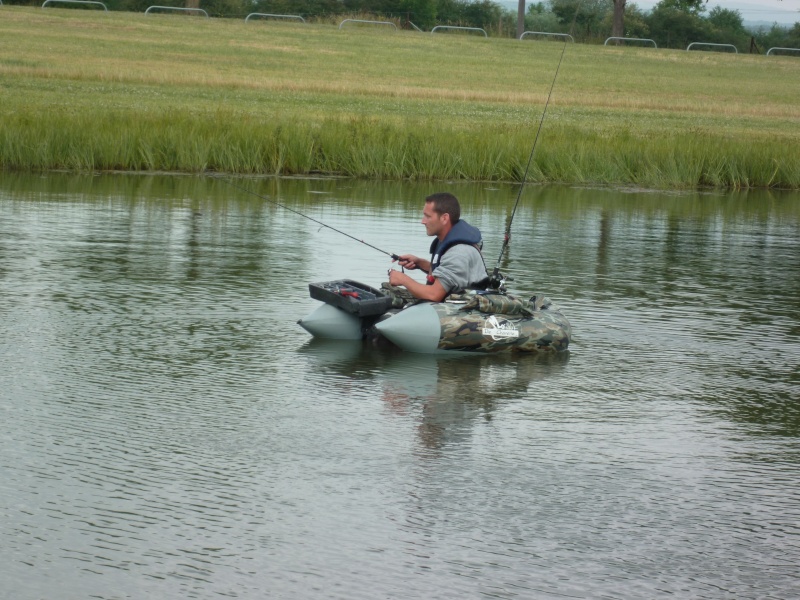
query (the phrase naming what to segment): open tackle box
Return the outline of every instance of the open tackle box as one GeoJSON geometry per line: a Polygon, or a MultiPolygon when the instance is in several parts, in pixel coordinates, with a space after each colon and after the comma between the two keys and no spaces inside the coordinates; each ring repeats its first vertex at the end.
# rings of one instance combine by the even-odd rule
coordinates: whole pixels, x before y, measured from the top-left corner
{"type": "Polygon", "coordinates": [[[341,309],[351,314],[361,317],[375,316],[385,313],[391,306],[393,298],[379,290],[355,281],[345,279],[316,283],[309,283],[310,297],[341,309]]]}

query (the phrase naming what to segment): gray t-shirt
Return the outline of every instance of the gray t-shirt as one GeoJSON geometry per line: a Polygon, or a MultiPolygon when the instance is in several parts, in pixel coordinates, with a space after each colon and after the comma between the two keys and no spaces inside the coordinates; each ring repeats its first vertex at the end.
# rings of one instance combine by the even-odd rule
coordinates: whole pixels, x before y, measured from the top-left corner
{"type": "Polygon", "coordinates": [[[438,279],[447,293],[459,293],[489,277],[481,254],[474,246],[467,244],[459,244],[449,248],[442,257],[439,265],[432,273],[438,279]]]}

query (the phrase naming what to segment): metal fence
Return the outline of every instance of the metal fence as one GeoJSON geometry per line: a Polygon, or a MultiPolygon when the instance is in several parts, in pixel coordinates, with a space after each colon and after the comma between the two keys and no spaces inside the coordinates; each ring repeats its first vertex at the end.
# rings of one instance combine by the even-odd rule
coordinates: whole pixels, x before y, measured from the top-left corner
{"type": "Polygon", "coordinates": [[[165,6],[150,6],[145,10],[145,14],[151,14],[151,11],[156,10],[176,11],[196,13],[203,14],[206,18],[210,18],[208,14],[205,10],[198,8],[185,8],[165,6]]]}
{"type": "Polygon", "coordinates": [[[731,48],[735,51],[733,52],[738,54],[738,50],[735,45],[729,44],[710,43],[700,42],[694,42],[687,45],[686,51],[689,51],[692,47],[697,46],[720,47],[731,48]]]}
{"type": "Polygon", "coordinates": [[[777,50],[781,51],[792,52],[800,53],[800,49],[796,48],[790,48],[772,47],[774,48],[771,48],[767,51],[766,55],[770,55],[771,54],[773,50],[777,50]]]}
{"type": "Polygon", "coordinates": [[[432,34],[439,30],[459,30],[479,32],[483,34],[485,37],[489,37],[484,29],[475,27],[468,27],[446,26],[435,26],[431,31],[432,34]]]}
{"type": "Polygon", "coordinates": [[[604,45],[608,45],[609,41],[615,40],[618,41],[630,41],[651,43],[657,49],[657,45],[655,41],[651,39],[640,38],[618,37],[610,37],[605,40],[604,45]]]}
{"type": "MultiPolygon", "coordinates": [[[[194,13],[210,18],[205,10],[198,8],[189,8],[153,5],[147,8],[144,14],[150,14],[156,11],[172,11],[194,13]]],[[[98,6],[108,12],[107,4],[98,0],[45,0],[41,6],[43,8],[56,3],[98,6]]],[[[562,38],[566,41],[576,42],[571,35],[564,33],[533,31],[525,31],[520,35],[519,40],[529,37],[537,36],[562,38]]],[[[295,20],[305,23],[303,16],[267,13],[249,13],[244,20],[248,22],[254,17],[295,20]]],[[[485,37],[489,37],[484,29],[476,27],[470,27],[439,25],[432,28],[430,33],[449,30],[462,31],[480,33],[485,37]]],[[[353,19],[345,19],[339,23],[339,30],[348,23],[389,26],[396,30],[397,26],[394,22],[353,19]]],[[[695,47],[727,48],[738,54],[738,48],[732,44],[727,44],[703,42],[692,42],[687,46],[686,52],[695,47]]],[[[651,44],[655,48],[659,48],[654,40],[646,38],[636,38],[611,36],[604,41],[604,47],[612,41],[625,42],[637,42],[651,44]]],[[[766,56],[772,55],[776,52],[789,53],[800,53],[800,48],[778,47],[772,47],[766,52],[766,56]]],[[[409,21],[408,23],[417,31],[422,32],[420,28],[409,21]]],[[[1,7],[4,0],[0,0],[1,7]]]]}
{"type": "Polygon", "coordinates": [[[535,36],[533,35],[542,36],[548,36],[559,37],[567,39],[572,42],[574,42],[574,39],[571,35],[563,33],[536,32],[534,31],[525,31],[520,35],[519,39],[521,40],[527,36],[535,36]]]}
{"type": "Polygon", "coordinates": [[[376,21],[353,19],[345,19],[340,23],[338,28],[341,29],[344,24],[347,23],[373,24],[374,25],[387,25],[397,29],[396,24],[392,22],[386,21],[376,21]]]}
{"type": "Polygon", "coordinates": [[[247,22],[253,17],[273,18],[282,19],[288,19],[299,20],[305,23],[305,20],[302,16],[292,15],[272,14],[266,13],[250,13],[245,17],[245,22],[247,22]]]}
{"type": "MultiPolygon", "coordinates": [[[[55,3],[65,3],[87,5],[94,5],[101,6],[108,13],[108,7],[102,2],[94,0],[45,0],[40,8],[45,8],[47,5],[55,3]]],[[[3,2],[0,0],[0,5],[3,2]]]]}

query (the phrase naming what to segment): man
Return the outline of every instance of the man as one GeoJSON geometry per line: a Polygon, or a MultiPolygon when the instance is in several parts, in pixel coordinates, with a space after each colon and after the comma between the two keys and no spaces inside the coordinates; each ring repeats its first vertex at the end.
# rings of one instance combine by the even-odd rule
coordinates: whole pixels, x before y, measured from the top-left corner
{"type": "Polygon", "coordinates": [[[427,260],[408,254],[399,256],[398,262],[403,268],[411,270],[422,269],[428,273],[426,284],[419,283],[404,273],[394,270],[389,271],[389,283],[393,286],[404,286],[415,298],[436,302],[443,301],[448,294],[462,292],[467,289],[484,289],[488,281],[488,275],[480,249],[482,243],[480,230],[460,219],[460,206],[456,197],[448,193],[437,193],[426,198],[423,213],[422,223],[425,227],[428,236],[435,236],[430,249],[431,259],[427,260]]]}

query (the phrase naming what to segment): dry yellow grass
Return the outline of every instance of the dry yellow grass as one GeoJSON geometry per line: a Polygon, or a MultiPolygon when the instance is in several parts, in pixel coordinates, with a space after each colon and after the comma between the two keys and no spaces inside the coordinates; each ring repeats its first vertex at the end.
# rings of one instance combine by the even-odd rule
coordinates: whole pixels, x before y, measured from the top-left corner
{"type": "MultiPolygon", "coordinates": [[[[158,146],[164,122],[180,122],[187,145],[201,146],[191,132],[203,129],[209,137],[234,128],[236,120],[259,125],[258,135],[275,137],[274,128],[293,128],[310,156],[296,161],[313,170],[332,165],[349,174],[368,176],[453,176],[453,171],[418,165],[424,156],[407,157],[423,144],[434,158],[452,154],[443,163],[460,164],[455,176],[499,179],[520,177],[563,47],[557,43],[435,35],[364,28],[338,30],[335,26],[297,24],[289,22],[228,20],[3,6],[0,24],[0,76],[4,90],[0,116],[4,138],[0,158],[5,168],[43,168],[71,163],[69,156],[46,157],[46,140],[32,138],[33,130],[24,123],[47,115],[48,128],[79,132],[92,153],[72,162],[89,165],[118,164],[119,158],[102,157],[107,127],[116,127],[121,135],[140,136],[138,144],[158,146]],[[359,171],[351,156],[331,161],[331,151],[351,153],[344,141],[328,140],[334,131],[348,131],[348,123],[364,137],[358,143],[379,154],[378,144],[399,143],[390,153],[398,164],[359,171]]],[[[800,111],[797,104],[800,60],[792,57],[772,57],[570,44],[567,48],[544,129],[542,154],[558,158],[553,165],[542,157],[536,177],[661,185],[761,185],[800,186],[800,111]],[[697,160],[729,173],[721,178],[696,171],[697,160]],[[665,156],[677,164],[664,167],[665,156]]],[[[206,157],[196,157],[178,169],[223,168],[206,157]]],[[[49,147],[79,153],[82,146],[49,142],[49,147]]],[[[235,161],[224,168],[258,171],[257,161],[237,168],[235,161]]],[[[244,141],[226,136],[229,144],[246,145],[244,141]]],[[[233,156],[246,151],[241,147],[230,150],[233,156]]]]}

